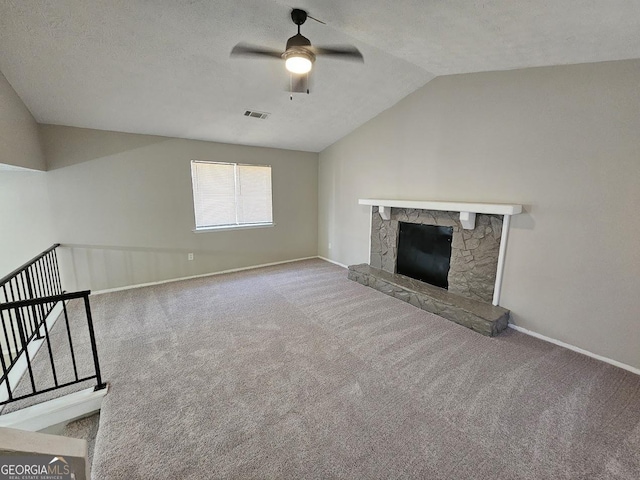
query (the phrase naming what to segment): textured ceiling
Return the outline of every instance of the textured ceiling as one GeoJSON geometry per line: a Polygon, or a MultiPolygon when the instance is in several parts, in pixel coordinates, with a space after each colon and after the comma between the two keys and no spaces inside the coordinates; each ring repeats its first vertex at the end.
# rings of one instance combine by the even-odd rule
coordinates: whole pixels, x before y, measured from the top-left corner
{"type": "Polygon", "coordinates": [[[0,9],[0,69],[39,122],[100,129],[312,151],[320,151],[438,75],[633,58],[640,58],[640,0],[485,0],[396,0],[296,0],[297,4],[271,0],[220,1],[134,0],[1,0],[0,9]],[[296,32],[289,16],[291,6],[305,8],[327,26],[308,20],[301,30],[315,45],[354,43],[365,56],[365,64],[319,58],[313,70],[312,95],[297,95],[292,102],[284,90],[288,76],[279,60],[229,59],[230,48],[241,41],[283,49],[287,38],[296,32]],[[242,116],[246,108],[272,113],[267,121],[242,116]]]}

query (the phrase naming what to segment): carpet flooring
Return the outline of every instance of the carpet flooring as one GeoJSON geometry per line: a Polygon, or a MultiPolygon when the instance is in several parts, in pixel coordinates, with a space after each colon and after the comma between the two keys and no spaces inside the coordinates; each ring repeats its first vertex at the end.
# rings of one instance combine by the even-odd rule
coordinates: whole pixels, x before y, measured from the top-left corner
{"type": "Polygon", "coordinates": [[[95,446],[95,442],[99,427],[99,413],[96,413],[89,416],[73,421],[66,425],[61,433],[62,436],[80,439],[87,441],[87,457],[90,465],[92,462],[95,446]]]}
{"type": "MultiPolygon", "coordinates": [[[[488,338],[347,279],[345,270],[317,259],[290,264],[93,296],[91,300],[104,378],[112,385],[103,403],[93,462],[93,479],[332,478],[364,479],[391,478],[472,479],[640,479],[640,376],[510,330],[495,338],[488,338]]],[[[81,322],[82,304],[70,304],[72,323],[81,322]]],[[[51,333],[62,342],[61,331],[51,333]]]]}

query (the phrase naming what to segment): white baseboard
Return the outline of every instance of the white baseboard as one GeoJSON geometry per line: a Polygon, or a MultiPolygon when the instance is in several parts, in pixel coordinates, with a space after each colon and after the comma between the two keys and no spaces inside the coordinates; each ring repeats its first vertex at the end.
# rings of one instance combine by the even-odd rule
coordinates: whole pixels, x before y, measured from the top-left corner
{"type": "Polygon", "coordinates": [[[338,262],[322,256],[318,256],[317,258],[321,259],[327,262],[334,264],[343,268],[348,269],[348,266],[338,262]]]}
{"type": "Polygon", "coordinates": [[[606,357],[594,353],[550,337],[537,333],[516,325],[508,324],[509,327],[519,332],[526,334],[542,340],[568,349],[582,354],[615,366],[626,370],[638,375],[640,375],[640,369],[606,357]]]}
{"type": "Polygon", "coordinates": [[[307,260],[320,258],[316,256],[312,256],[310,257],[306,257],[251,266],[232,269],[227,270],[177,278],[139,284],[130,285],[121,287],[117,287],[109,289],[100,290],[92,292],[92,295],[96,295],[133,289],[146,287],[181,281],[219,275],[255,269],[307,260]]]}
{"type": "Polygon", "coordinates": [[[108,388],[95,391],[93,387],[61,397],[34,405],[11,413],[0,415],[0,427],[4,427],[30,431],[38,431],[51,426],[69,422],[87,415],[93,412],[100,410],[103,398],[107,394],[108,388]]]}

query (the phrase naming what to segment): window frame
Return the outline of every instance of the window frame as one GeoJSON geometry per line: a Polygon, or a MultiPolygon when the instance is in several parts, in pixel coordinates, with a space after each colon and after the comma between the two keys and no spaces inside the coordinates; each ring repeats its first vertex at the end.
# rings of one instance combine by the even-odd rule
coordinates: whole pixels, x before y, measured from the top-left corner
{"type": "MultiPolygon", "coordinates": [[[[276,226],[273,216],[273,166],[269,164],[260,164],[233,162],[224,162],[208,160],[202,160],[192,159],[190,162],[190,168],[192,192],[192,202],[194,210],[194,227],[192,230],[193,233],[204,233],[229,230],[255,229],[258,228],[270,228],[276,226]],[[194,187],[193,165],[198,163],[202,164],[233,165],[237,173],[237,168],[242,166],[255,167],[268,167],[270,175],[271,211],[271,222],[248,223],[238,224],[229,224],[214,226],[206,226],[198,227],[197,221],[195,188],[194,187]]],[[[238,204],[238,196],[236,195],[234,204],[237,210],[238,204]]],[[[238,177],[236,177],[236,187],[238,182],[238,177]]]]}

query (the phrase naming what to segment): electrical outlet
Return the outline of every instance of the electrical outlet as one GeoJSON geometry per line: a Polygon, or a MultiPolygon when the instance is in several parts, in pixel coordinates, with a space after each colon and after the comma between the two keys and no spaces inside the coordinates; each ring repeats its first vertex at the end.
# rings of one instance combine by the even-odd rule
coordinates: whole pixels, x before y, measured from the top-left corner
{"type": "Polygon", "coordinates": [[[330,241],[328,244],[328,248],[331,249],[332,248],[332,244],[330,241]]]}
{"type": "Polygon", "coordinates": [[[193,261],[194,259],[194,254],[192,253],[188,253],[188,259],[189,261],[193,261]]]}

